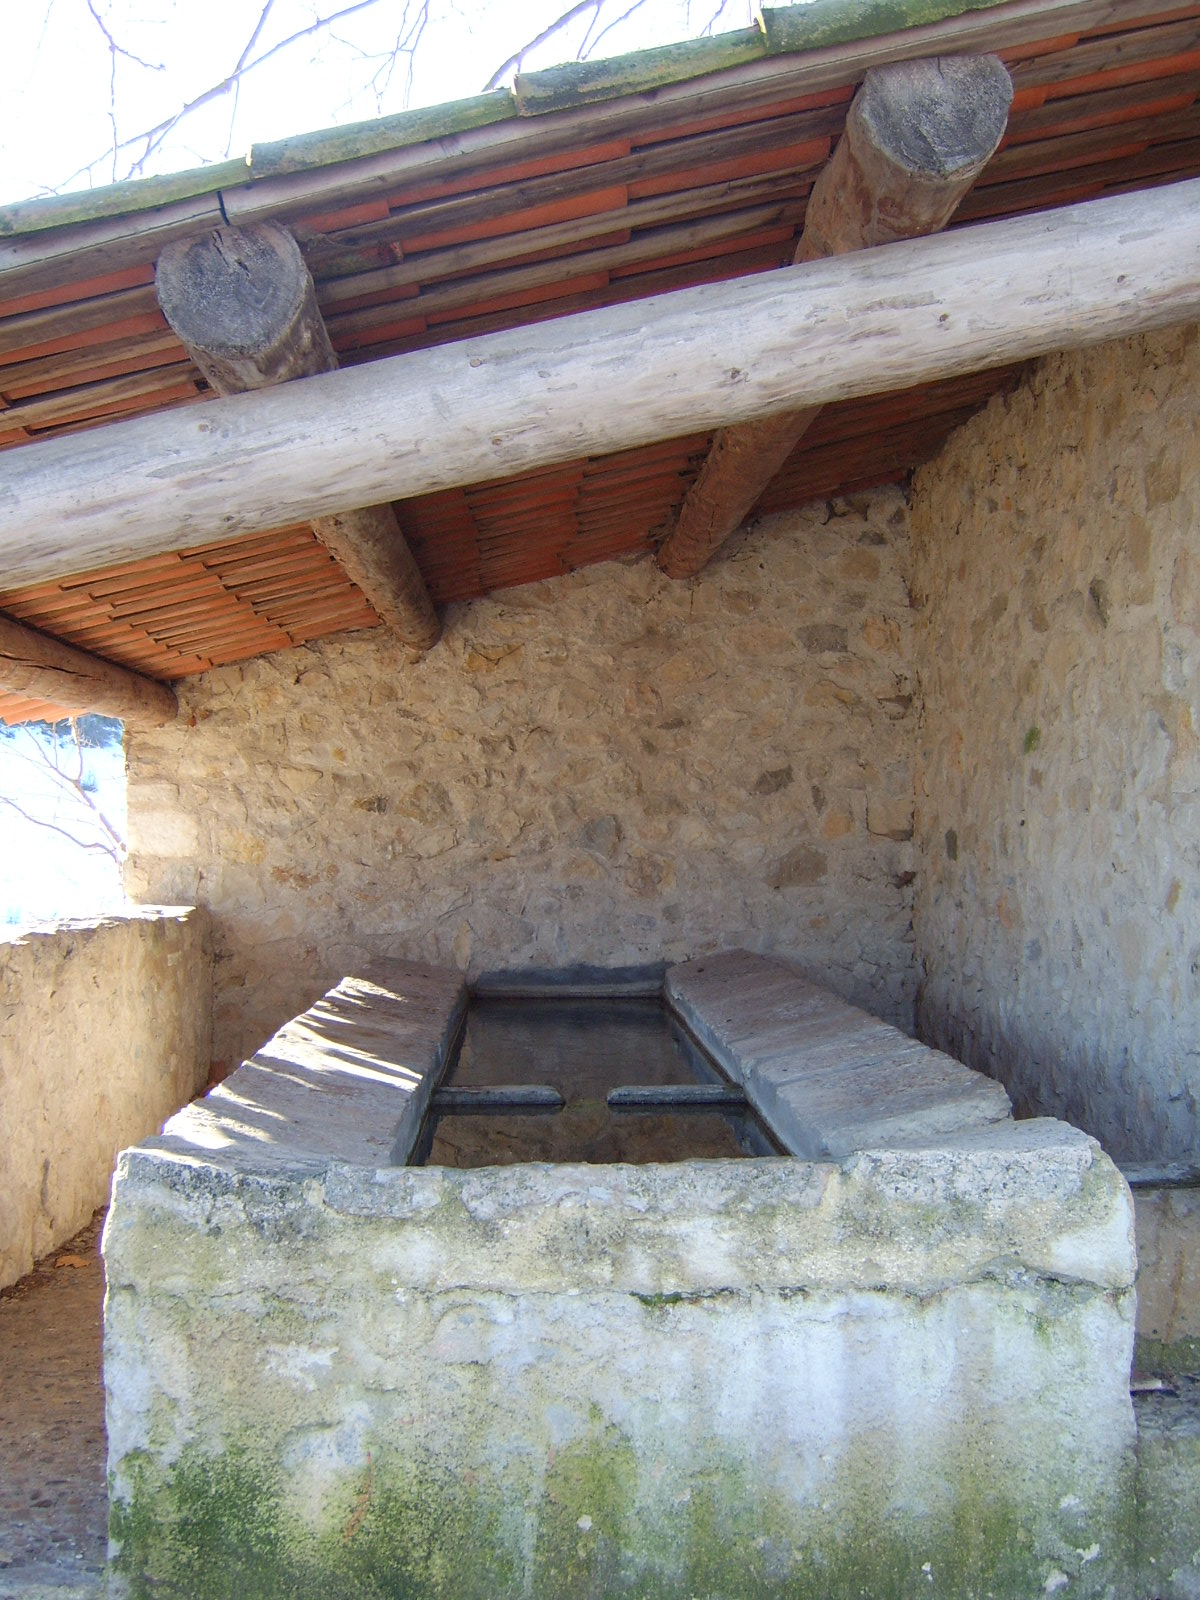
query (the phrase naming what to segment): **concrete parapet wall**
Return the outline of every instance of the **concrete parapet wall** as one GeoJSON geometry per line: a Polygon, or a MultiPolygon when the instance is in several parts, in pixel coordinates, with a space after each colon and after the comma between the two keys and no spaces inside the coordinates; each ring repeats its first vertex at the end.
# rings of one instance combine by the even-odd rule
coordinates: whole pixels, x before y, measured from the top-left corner
{"type": "Polygon", "coordinates": [[[107,1199],[117,1152],[154,1131],[205,1083],[210,1065],[212,960],[207,914],[188,908],[144,907],[124,915],[24,932],[0,941],[0,1286],[16,1281],[41,1256],[75,1233],[107,1199]]]}

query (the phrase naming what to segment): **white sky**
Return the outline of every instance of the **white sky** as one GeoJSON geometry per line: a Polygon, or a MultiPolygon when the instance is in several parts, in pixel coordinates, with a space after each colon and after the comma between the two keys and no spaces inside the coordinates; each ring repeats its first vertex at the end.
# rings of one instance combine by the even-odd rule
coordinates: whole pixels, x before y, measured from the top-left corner
{"type": "MultiPolygon", "coordinates": [[[[227,76],[253,31],[263,0],[89,0],[115,41],[149,66],[112,55],[87,0],[3,0],[5,34],[0,88],[5,114],[0,131],[0,202],[113,181],[110,90],[115,88],[118,138],[139,134],[227,76]]],[[[337,26],[332,37],[303,40],[243,78],[241,89],[194,113],[146,167],[147,172],[170,171],[243,154],[252,143],[403,110],[409,86],[404,60],[389,74],[385,62],[397,38],[411,30],[422,0],[376,0],[337,26]]],[[[430,105],[476,93],[507,56],[565,9],[569,0],[427,0],[429,17],[414,56],[410,106],[430,105]]],[[[754,0],[643,0],[623,22],[633,0],[601,0],[600,25],[615,24],[591,53],[601,56],[748,25],[754,0]]],[[[351,0],[277,0],[256,52],[348,4],[351,0]]],[[[586,16],[524,63],[528,69],[575,57],[591,17],[586,16]]],[[[131,155],[119,160],[115,176],[126,177],[131,155]]]]}
{"type": "Polygon", "coordinates": [[[120,909],[124,902],[117,856],[80,847],[105,841],[105,836],[87,805],[68,784],[55,779],[54,760],[71,778],[86,772],[95,803],[122,838],[126,827],[124,759],[120,741],[100,748],[84,746],[81,761],[64,726],[57,744],[42,726],[20,728],[0,736],[0,937],[6,925],[90,915],[120,909]],[[20,812],[43,819],[45,827],[28,820],[20,812]]]}

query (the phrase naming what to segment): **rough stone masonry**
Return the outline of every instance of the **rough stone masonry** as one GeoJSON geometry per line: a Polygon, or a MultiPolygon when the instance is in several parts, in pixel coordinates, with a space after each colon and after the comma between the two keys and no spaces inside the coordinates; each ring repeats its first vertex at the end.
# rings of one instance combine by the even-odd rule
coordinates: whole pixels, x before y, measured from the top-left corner
{"type": "Polygon", "coordinates": [[[910,1027],[916,978],[911,939],[913,745],[910,616],[903,568],[908,542],[904,497],[889,491],[766,521],[693,585],[672,584],[649,560],[607,564],[449,609],[443,643],[417,664],[379,629],[209,672],[180,686],[182,714],[174,726],[129,738],[130,889],[139,899],[169,892],[212,908],[216,946],[215,1055],[231,1067],[338,978],[377,956],[449,962],[464,970],[660,962],[727,945],[787,950],[843,995],[910,1027]]]}

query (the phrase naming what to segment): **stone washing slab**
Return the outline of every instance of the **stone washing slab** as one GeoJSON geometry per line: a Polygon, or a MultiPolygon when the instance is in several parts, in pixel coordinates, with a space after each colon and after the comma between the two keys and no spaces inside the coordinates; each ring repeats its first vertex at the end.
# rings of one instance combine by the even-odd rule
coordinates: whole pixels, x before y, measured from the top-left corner
{"type": "Polygon", "coordinates": [[[382,961],[341,982],[310,1009],[292,1020],[220,1086],[167,1121],[160,1144],[164,1149],[217,1159],[224,1168],[245,1171],[316,1169],[333,1160],[374,1168],[406,1160],[419,1132],[425,1109],[463,1023],[467,998],[464,980],[455,972],[414,963],[382,961]]]}
{"type": "Polygon", "coordinates": [[[725,1071],[740,1084],[787,1150],[813,1160],[843,1157],[857,1150],[936,1141],[1010,1118],[1011,1106],[1002,1086],[809,982],[788,961],[734,950],[669,968],[663,988],[668,1002],[725,1071]]]}

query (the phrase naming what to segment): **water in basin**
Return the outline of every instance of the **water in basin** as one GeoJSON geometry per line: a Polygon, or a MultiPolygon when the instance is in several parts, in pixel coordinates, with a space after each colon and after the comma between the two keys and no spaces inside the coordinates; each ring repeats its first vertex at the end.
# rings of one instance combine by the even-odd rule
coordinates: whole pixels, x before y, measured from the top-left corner
{"type": "Polygon", "coordinates": [[[485,1110],[441,1110],[435,1100],[412,1158],[413,1164],[464,1167],[534,1162],[632,1163],[777,1154],[779,1149],[749,1107],[656,1105],[635,1109],[608,1105],[607,1094],[622,1087],[732,1086],[658,999],[600,998],[528,999],[480,999],[471,1004],[461,1045],[442,1082],[446,1090],[541,1084],[562,1095],[559,1109],[485,1110]]]}

